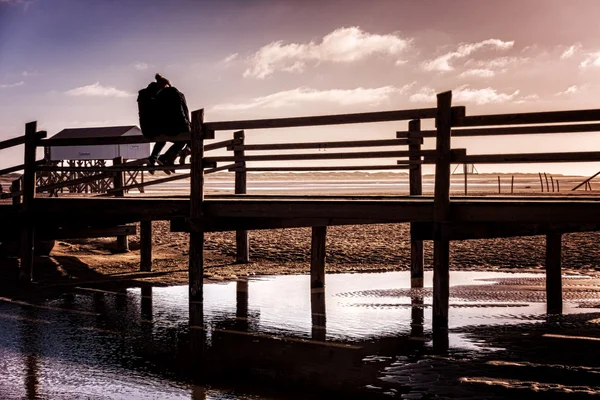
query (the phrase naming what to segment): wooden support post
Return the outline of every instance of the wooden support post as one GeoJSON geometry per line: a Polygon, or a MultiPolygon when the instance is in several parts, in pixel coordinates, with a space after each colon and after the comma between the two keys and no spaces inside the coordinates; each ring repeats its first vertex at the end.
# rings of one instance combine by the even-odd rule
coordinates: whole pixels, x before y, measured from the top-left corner
{"type": "Polygon", "coordinates": [[[468,194],[468,168],[467,164],[463,164],[464,180],[464,195],[467,196],[468,194]]]}
{"type": "MultiPolygon", "coordinates": [[[[411,288],[422,288],[424,284],[423,282],[424,270],[424,258],[423,241],[413,240],[415,225],[411,222],[411,288]]],[[[409,188],[411,196],[418,196],[422,195],[422,168],[421,164],[415,164],[409,171],[409,188]]],[[[417,161],[422,158],[418,154],[421,150],[421,144],[417,142],[409,143],[409,151],[414,154],[408,157],[412,161],[417,161]]],[[[421,130],[421,120],[411,120],[409,123],[409,130],[408,139],[415,137],[415,134],[421,130]]]]}
{"type": "Polygon", "coordinates": [[[311,279],[310,277],[311,297],[312,331],[313,339],[318,340],[325,340],[326,325],[325,304],[325,265],[326,243],[326,238],[327,226],[317,226],[312,228],[311,255],[311,279]]]}
{"type": "Polygon", "coordinates": [[[540,171],[539,175],[541,187],[541,191],[542,193],[544,192],[544,188],[543,183],[541,172],[540,171]]]}
{"type": "Polygon", "coordinates": [[[514,174],[511,178],[511,194],[514,194],[514,174]]]}
{"type": "MultiPolygon", "coordinates": [[[[116,246],[118,252],[129,252],[129,247],[128,236],[117,236],[117,242],[116,246]]],[[[114,173],[114,177],[113,180],[115,189],[121,189],[124,185],[124,172],[120,171],[114,173]]],[[[113,159],[113,165],[117,166],[123,164],[123,157],[117,157],[113,159]]],[[[115,192],[115,197],[124,197],[124,190],[120,190],[115,192]]]]}
{"type": "Polygon", "coordinates": [[[141,301],[140,299],[141,306],[141,316],[143,320],[148,321],[153,321],[153,300],[152,298],[153,290],[152,286],[141,286],[141,301]]]}
{"type": "Polygon", "coordinates": [[[423,340],[424,336],[424,303],[422,295],[415,295],[411,297],[411,327],[410,338],[414,340],[423,340]]]}
{"type": "Polygon", "coordinates": [[[552,188],[552,192],[556,191],[555,190],[554,180],[552,176],[550,176],[552,188]]]}
{"type": "MultiPolygon", "coordinates": [[[[17,179],[12,182],[11,189],[11,194],[13,194],[17,193],[21,191],[21,179],[17,179]]],[[[13,196],[12,199],[12,204],[15,205],[21,204],[21,196],[13,196]]]]}
{"type": "Polygon", "coordinates": [[[498,193],[501,194],[501,180],[499,175],[498,178],[498,193]]]}
{"type": "MultiPolygon", "coordinates": [[[[197,218],[203,216],[204,188],[204,173],[203,169],[204,147],[204,110],[203,109],[192,112],[192,139],[191,170],[191,193],[190,218],[197,218]]],[[[203,256],[204,244],[204,232],[196,232],[194,231],[190,233],[189,269],[189,298],[190,302],[203,302],[203,278],[204,260],[203,256]]]]}
{"type": "Polygon", "coordinates": [[[152,221],[140,221],[140,271],[145,272],[152,272],[152,221]]]}
{"type": "MultiPolygon", "coordinates": [[[[204,365],[205,336],[203,307],[204,243],[204,232],[194,230],[190,232],[189,255],[189,297],[190,349],[193,360],[192,367],[197,378],[202,376],[204,365]]],[[[191,120],[192,124],[191,131],[191,175],[190,198],[190,218],[196,218],[203,216],[204,188],[204,172],[203,168],[205,127],[204,126],[204,109],[192,111],[191,120]]]]}
{"type": "MultiPolygon", "coordinates": [[[[236,263],[249,263],[249,245],[248,230],[238,230],[236,233],[236,263]]],[[[235,171],[235,194],[247,194],[247,173],[245,170],[235,171]]],[[[244,131],[234,132],[234,157],[244,157],[246,151],[236,149],[237,146],[243,146],[245,142],[245,135],[244,131]]],[[[240,161],[242,169],[246,167],[246,162],[240,161]]]]}
{"type": "Polygon", "coordinates": [[[544,173],[544,176],[546,184],[546,191],[549,192],[550,192],[550,190],[548,178],[546,173],[544,173]]]}
{"type": "Polygon", "coordinates": [[[435,172],[434,207],[434,264],[433,293],[433,325],[434,347],[442,352],[448,349],[448,322],[449,300],[449,258],[450,250],[448,237],[445,226],[450,216],[450,174],[451,152],[451,125],[452,115],[451,108],[452,92],[445,92],[437,95],[437,108],[436,125],[437,129],[436,142],[436,148],[437,154],[435,172]]]}
{"type": "Polygon", "coordinates": [[[562,288],[561,265],[561,234],[557,233],[551,233],[546,236],[546,284],[547,306],[547,312],[550,314],[558,314],[562,313],[562,288]]]}
{"type": "Polygon", "coordinates": [[[34,248],[34,232],[33,209],[32,209],[36,191],[36,172],[35,170],[37,137],[36,139],[37,122],[30,122],[26,124],[24,160],[24,169],[22,189],[22,203],[21,250],[21,263],[19,276],[19,280],[24,283],[31,282],[33,278],[34,248]]]}
{"type": "Polygon", "coordinates": [[[560,186],[558,178],[556,181],[557,188],[557,192],[560,192],[560,186]]]}

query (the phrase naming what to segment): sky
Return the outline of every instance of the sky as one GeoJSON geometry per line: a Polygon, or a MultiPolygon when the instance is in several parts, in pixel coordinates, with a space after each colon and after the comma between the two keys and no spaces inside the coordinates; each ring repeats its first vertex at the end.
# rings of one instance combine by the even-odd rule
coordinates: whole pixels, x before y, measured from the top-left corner
{"type": "MultiPolygon", "coordinates": [[[[283,117],[435,107],[435,93],[453,90],[453,105],[466,105],[467,115],[498,113],[600,108],[600,26],[597,22],[600,2],[595,0],[452,0],[324,0],[169,0],[0,0],[0,140],[23,135],[25,122],[38,120],[38,128],[52,135],[64,128],[96,126],[138,125],[136,94],[160,72],[185,94],[190,110],[204,108],[206,121],[283,117]]],[[[600,142],[600,133],[453,139],[453,147],[467,148],[468,154],[593,150],[600,142]]],[[[406,130],[407,122],[246,132],[248,143],[394,138],[396,130],[406,130]]],[[[600,170],[599,164],[576,164],[476,166],[480,172],[542,171],[558,174],[591,174],[600,170]]],[[[23,152],[17,148],[0,154],[0,168],[21,162],[23,152]]],[[[231,132],[217,133],[217,140],[228,139],[231,132]]],[[[395,160],[387,159],[375,163],[391,165],[395,160]]],[[[364,161],[346,161],[344,165],[355,165],[364,161]]],[[[426,149],[434,146],[431,139],[426,142],[426,149]]]]}

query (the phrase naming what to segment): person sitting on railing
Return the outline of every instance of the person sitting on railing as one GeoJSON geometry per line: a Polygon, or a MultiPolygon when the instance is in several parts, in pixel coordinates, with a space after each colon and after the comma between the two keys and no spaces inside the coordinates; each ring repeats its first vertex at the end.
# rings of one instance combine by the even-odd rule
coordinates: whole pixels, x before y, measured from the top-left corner
{"type": "MultiPolygon", "coordinates": [[[[149,139],[153,139],[160,134],[157,115],[156,99],[156,95],[158,91],[158,84],[155,82],[151,82],[147,87],[139,91],[137,99],[140,127],[143,135],[149,139]]],[[[157,164],[160,153],[165,145],[165,141],[160,142],[156,142],[148,159],[149,166],[153,166],[157,164]]],[[[152,175],[155,171],[149,171],[152,175]]]]}
{"type": "MultiPolygon", "coordinates": [[[[156,101],[157,113],[159,120],[158,125],[161,133],[170,136],[176,136],[182,133],[191,132],[191,126],[188,108],[184,94],[171,85],[169,80],[159,74],[155,74],[158,90],[156,96],[156,101]]],[[[157,159],[163,164],[168,165],[173,165],[177,156],[181,157],[182,163],[186,156],[190,154],[190,142],[178,141],[173,143],[169,149],[157,159]]]]}

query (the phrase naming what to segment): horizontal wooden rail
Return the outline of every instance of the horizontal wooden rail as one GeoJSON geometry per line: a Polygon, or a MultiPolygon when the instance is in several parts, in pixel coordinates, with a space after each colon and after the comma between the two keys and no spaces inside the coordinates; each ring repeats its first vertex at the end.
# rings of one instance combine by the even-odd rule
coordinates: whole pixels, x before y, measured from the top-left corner
{"type": "Polygon", "coordinates": [[[189,178],[192,175],[188,173],[186,174],[179,174],[172,176],[168,177],[131,185],[120,187],[122,188],[110,189],[106,192],[95,197],[104,197],[113,195],[118,192],[135,189],[160,184],[189,178]]]}
{"type": "MultiPolygon", "coordinates": [[[[210,162],[263,161],[277,161],[300,160],[342,159],[384,158],[397,157],[407,157],[415,154],[407,151],[389,151],[367,152],[334,153],[294,154],[249,155],[241,157],[227,156],[205,157],[206,162],[210,162]]],[[[435,157],[437,151],[433,150],[423,150],[416,155],[435,157]]],[[[408,159],[406,162],[409,163],[408,159]]]]}
{"type": "Polygon", "coordinates": [[[548,112],[539,112],[525,113],[485,115],[467,116],[452,126],[481,126],[504,125],[535,124],[583,122],[590,121],[600,121],[600,109],[593,109],[589,110],[558,111],[548,112]]]}
{"type": "Polygon", "coordinates": [[[417,119],[431,119],[436,117],[437,111],[436,107],[426,109],[418,109],[394,111],[363,113],[331,115],[300,117],[269,119],[248,120],[217,122],[207,122],[204,125],[207,130],[217,131],[228,130],[241,130],[275,128],[282,128],[316,126],[346,124],[367,123],[384,122],[417,119]]]}
{"type": "MultiPolygon", "coordinates": [[[[10,173],[22,170],[24,170],[25,166],[24,164],[20,164],[22,165],[18,165],[0,170],[0,175],[4,175],[10,173]]],[[[36,166],[40,166],[46,163],[46,161],[44,160],[40,160],[36,161],[36,166]]]]}
{"type": "Polygon", "coordinates": [[[388,139],[386,140],[375,140],[353,141],[331,142],[319,142],[297,143],[265,144],[252,144],[240,146],[234,146],[234,150],[246,150],[250,151],[261,150],[285,150],[308,149],[348,148],[355,147],[373,147],[396,146],[407,146],[411,141],[407,139],[388,139]]]}
{"type": "Polygon", "coordinates": [[[204,170],[204,175],[218,172],[226,170],[230,171],[237,170],[237,168],[242,166],[244,164],[240,162],[238,163],[229,164],[204,170]]]}
{"type": "Polygon", "coordinates": [[[226,148],[232,146],[233,146],[234,142],[235,141],[232,139],[227,140],[213,143],[207,144],[203,147],[205,152],[222,148],[226,148]]]}
{"type": "Polygon", "coordinates": [[[182,134],[171,136],[158,136],[150,139],[142,135],[125,136],[115,137],[92,137],[70,138],[52,138],[40,141],[38,145],[43,146],[61,147],[64,146],[84,146],[107,145],[130,144],[148,143],[162,141],[168,142],[183,141],[187,141],[191,140],[191,135],[188,133],[182,133],[182,134]]]}
{"type": "Polygon", "coordinates": [[[467,155],[457,156],[453,161],[457,163],[492,164],[513,163],[529,163],[552,162],[593,162],[600,161],[600,152],[567,152],[563,153],[533,153],[511,154],[467,155]]]}
{"type": "MultiPolygon", "coordinates": [[[[21,136],[19,137],[18,137],[6,140],[0,142],[0,150],[12,147],[26,143],[25,142],[25,136],[21,136]]],[[[36,138],[38,139],[42,139],[46,137],[48,132],[44,131],[38,131],[40,132],[36,132],[36,138]]]]}
{"type": "MultiPolygon", "coordinates": [[[[547,134],[564,133],[600,132],[600,124],[576,124],[572,125],[554,125],[532,126],[505,127],[493,128],[452,129],[452,137],[498,136],[503,135],[547,134]]],[[[436,130],[424,130],[422,131],[410,132],[411,137],[422,138],[431,138],[436,137],[436,130]]],[[[407,138],[409,135],[409,131],[401,131],[396,133],[398,138],[407,138]]]]}
{"type": "Polygon", "coordinates": [[[305,167],[256,167],[235,169],[236,171],[259,172],[286,172],[317,171],[336,171],[381,170],[401,170],[410,169],[412,165],[384,165],[380,166],[327,166],[305,167]]]}

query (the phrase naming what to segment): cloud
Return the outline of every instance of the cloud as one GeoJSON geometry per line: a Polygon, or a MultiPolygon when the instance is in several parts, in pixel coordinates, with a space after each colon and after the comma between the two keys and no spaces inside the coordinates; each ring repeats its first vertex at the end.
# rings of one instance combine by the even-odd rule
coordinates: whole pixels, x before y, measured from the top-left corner
{"type": "Polygon", "coordinates": [[[600,52],[595,52],[591,53],[587,53],[586,58],[580,63],[580,67],[582,68],[593,67],[599,67],[600,65],[600,52]]]}
{"type": "Polygon", "coordinates": [[[421,64],[423,69],[427,71],[451,71],[455,68],[451,65],[451,61],[455,59],[464,58],[479,50],[486,48],[490,48],[496,50],[506,50],[511,49],[514,45],[514,41],[504,41],[497,39],[490,39],[479,42],[473,43],[460,44],[456,51],[450,52],[429,61],[425,61],[421,64]]]}
{"type": "Polygon", "coordinates": [[[23,5],[24,9],[24,11],[27,11],[29,7],[33,2],[33,0],[0,0],[0,6],[1,4],[12,5],[23,5]]]}
{"type": "Polygon", "coordinates": [[[134,68],[139,71],[143,71],[147,70],[150,66],[149,64],[142,62],[138,62],[134,64],[134,68]]]}
{"type": "Polygon", "coordinates": [[[581,43],[577,43],[569,47],[562,53],[560,58],[564,60],[564,59],[568,59],[572,57],[575,53],[579,51],[582,47],[581,43]]]}
{"type": "Polygon", "coordinates": [[[493,70],[489,69],[471,69],[465,71],[458,76],[462,78],[472,77],[476,77],[487,78],[495,76],[495,72],[493,70]]]}
{"type": "Polygon", "coordinates": [[[379,35],[362,31],[359,27],[342,27],[324,36],[320,43],[311,42],[307,43],[293,43],[285,44],[281,41],[276,41],[264,46],[246,60],[251,65],[244,73],[244,77],[263,79],[277,71],[300,72],[304,70],[308,62],[320,63],[321,62],[348,63],[362,60],[375,54],[395,56],[405,51],[410,46],[412,39],[402,38],[394,34],[379,35]]]}
{"type": "Polygon", "coordinates": [[[528,61],[530,59],[523,57],[507,57],[499,57],[487,60],[468,60],[465,64],[465,66],[470,67],[481,69],[497,70],[501,70],[501,72],[505,72],[506,68],[513,65],[524,62],[528,61]]]}
{"type": "Polygon", "coordinates": [[[225,64],[229,64],[236,60],[239,55],[239,53],[235,52],[237,53],[233,53],[224,58],[222,61],[225,64]]]}
{"type": "Polygon", "coordinates": [[[25,83],[24,81],[20,81],[15,83],[9,84],[0,84],[0,89],[5,89],[12,88],[24,85],[25,83]]]}
{"type": "Polygon", "coordinates": [[[577,85],[573,85],[569,87],[566,90],[556,93],[556,96],[561,96],[574,94],[580,92],[582,88],[577,85]]]}
{"type": "MultiPolygon", "coordinates": [[[[500,93],[496,90],[490,87],[482,89],[473,89],[465,85],[455,90],[452,91],[453,97],[453,102],[460,103],[474,103],[478,105],[493,104],[502,103],[517,99],[520,92],[518,89],[511,93],[500,93]]],[[[436,92],[434,89],[427,87],[422,87],[420,91],[410,96],[410,102],[436,102],[436,92]]]]}
{"type": "Polygon", "coordinates": [[[376,88],[369,88],[343,89],[321,90],[303,87],[254,98],[247,102],[241,103],[234,103],[220,104],[213,107],[213,111],[243,111],[258,108],[278,108],[295,106],[312,103],[327,103],[345,106],[361,104],[362,105],[376,105],[386,101],[393,95],[404,93],[412,87],[415,83],[412,83],[399,88],[392,86],[387,86],[376,88]]]}
{"type": "Polygon", "coordinates": [[[114,97],[121,98],[130,97],[134,96],[134,95],[125,91],[120,90],[113,87],[109,87],[101,86],[99,82],[96,83],[72,89],[66,91],[65,94],[72,96],[85,96],[108,97],[114,97]]]}

